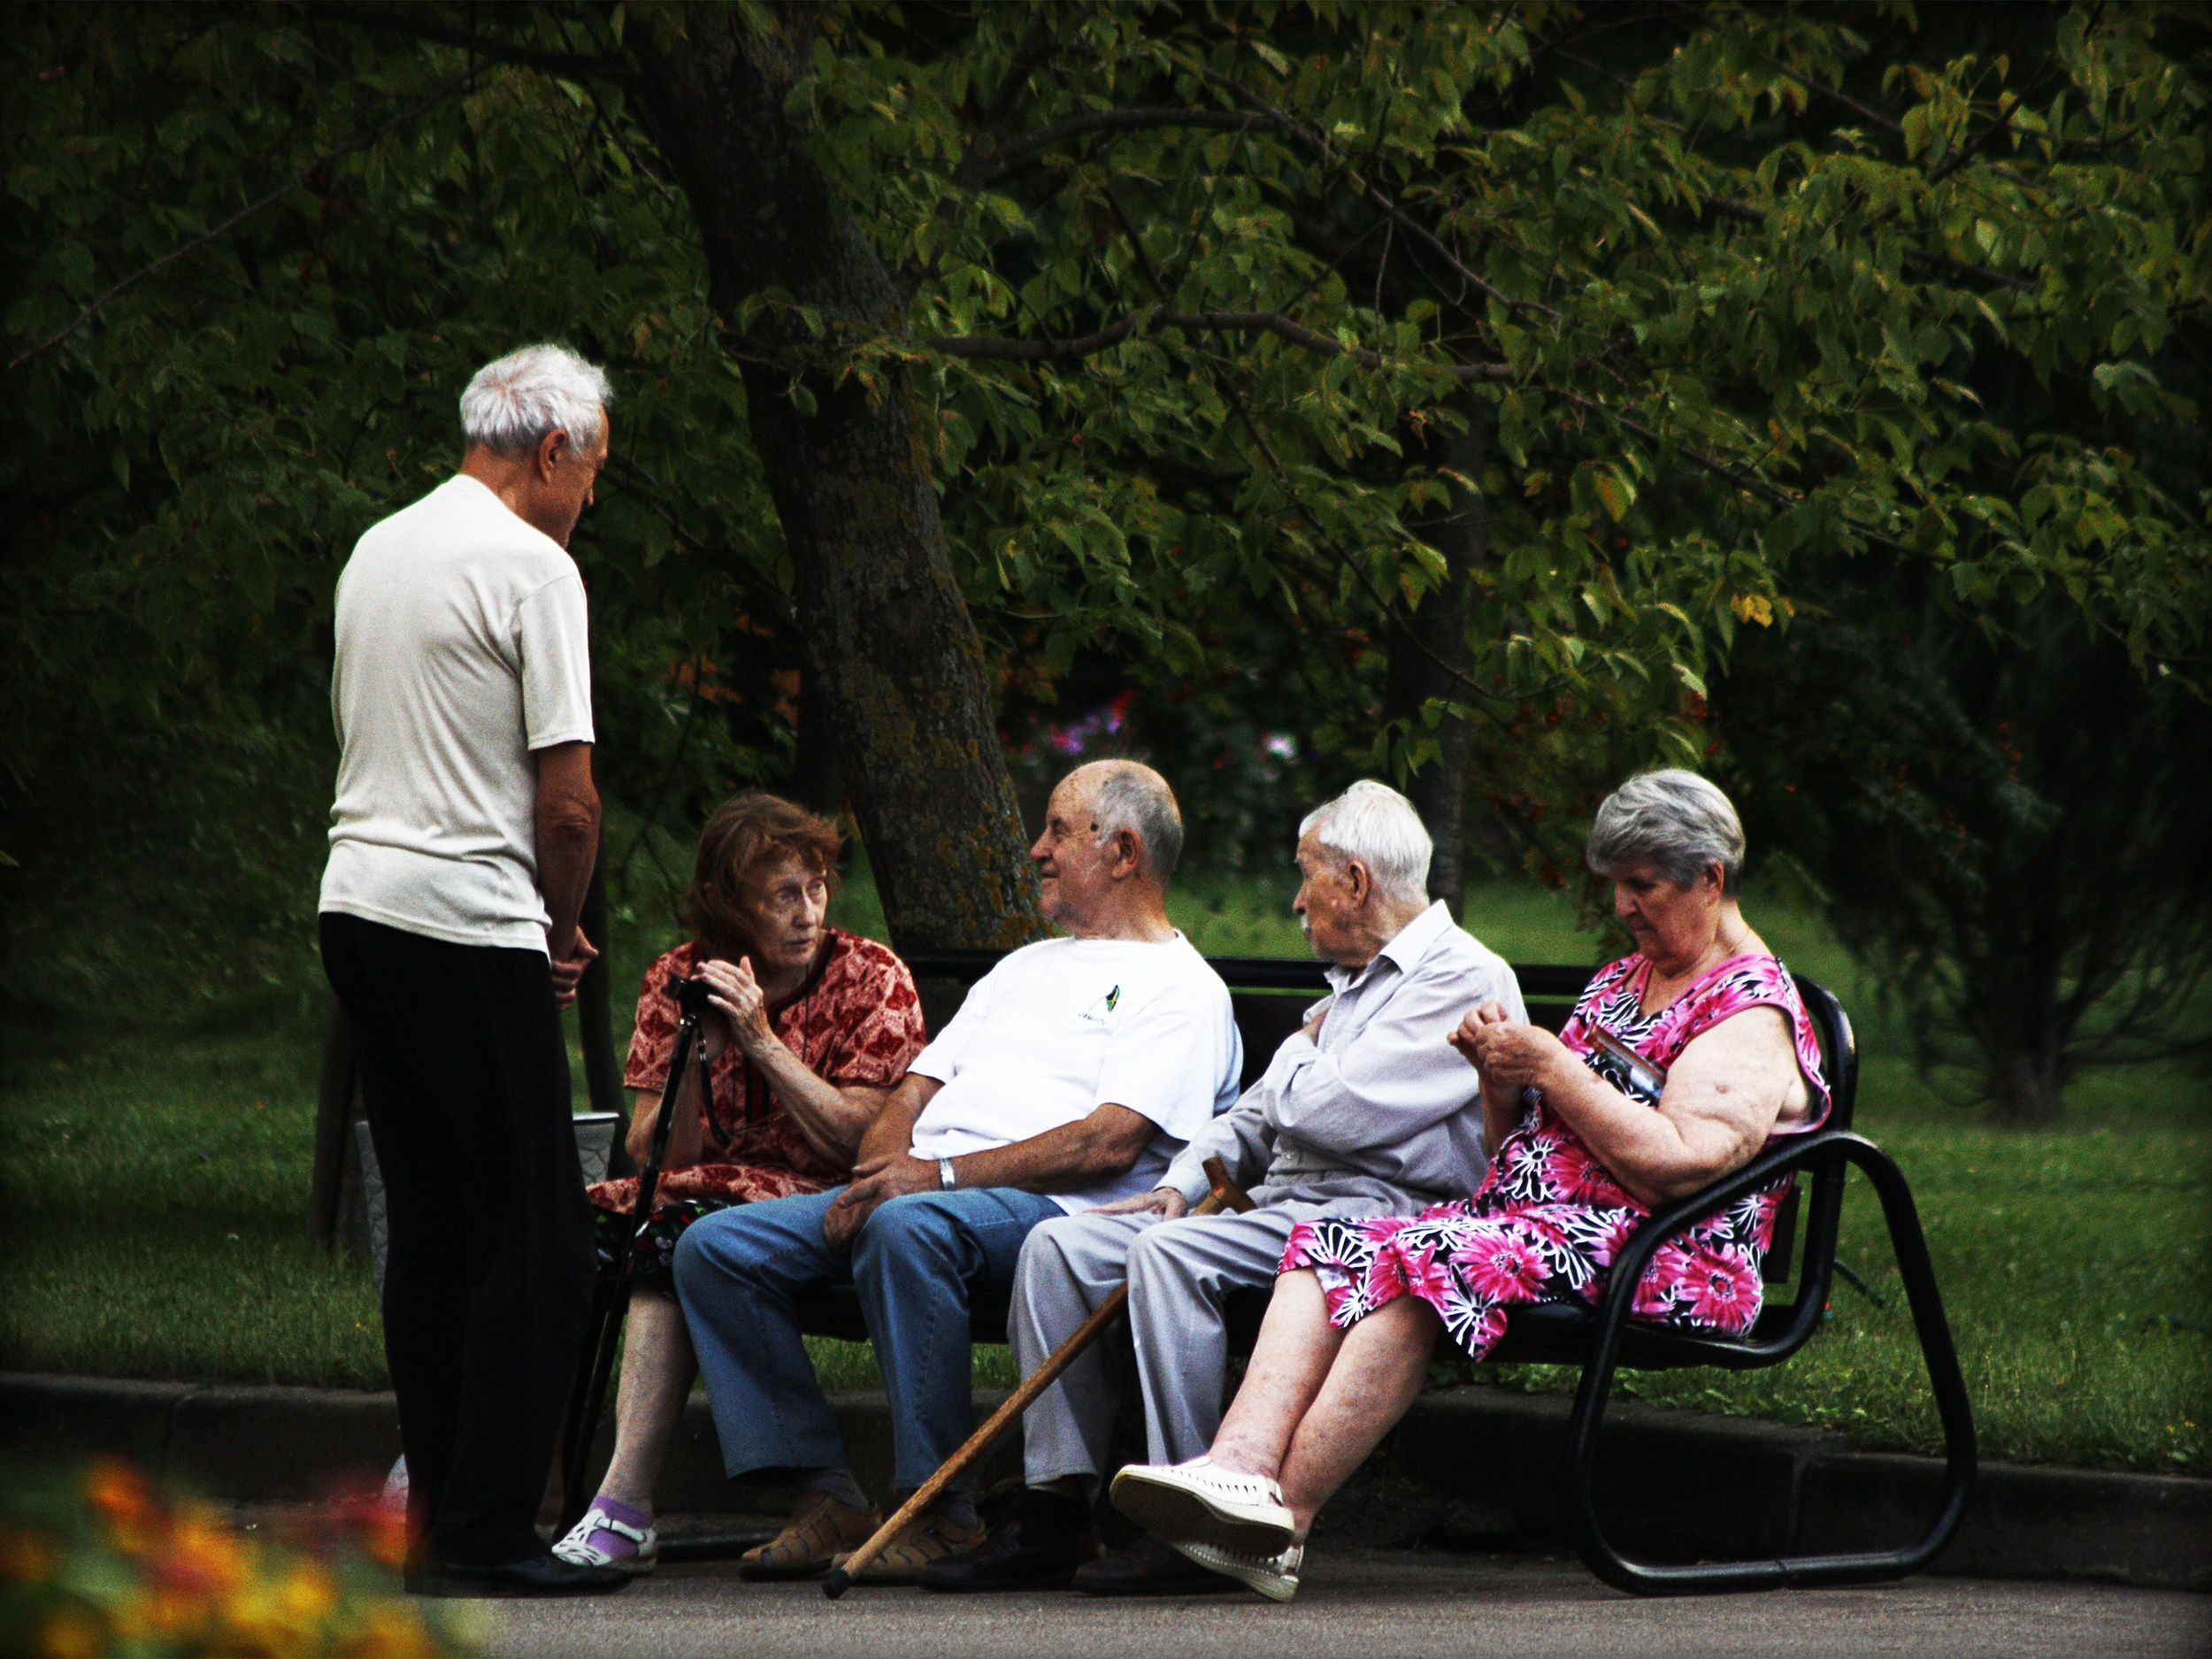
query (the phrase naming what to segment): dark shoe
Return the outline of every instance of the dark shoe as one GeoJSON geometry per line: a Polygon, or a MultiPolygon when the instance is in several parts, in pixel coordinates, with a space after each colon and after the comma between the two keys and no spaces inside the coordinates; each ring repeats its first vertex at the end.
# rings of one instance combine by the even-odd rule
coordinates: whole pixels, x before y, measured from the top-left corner
{"type": "Polygon", "coordinates": [[[967,1552],[930,1563],[917,1573],[913,1581],[926,1588],[948,1593],[984,1592],[1026,1588],[1064,1588],[1081,1567],[1094,1560],[1099,1548],[1095,1534],[1087,1529],[1036,1542],[1029,1541],[1019,1514],[994,1528],[980,1546],[967,1552]]]}
{"type": "Polygon", "coordinates": [[[776,1538],[740,1555],[737,1571],[742,1579],[759,1581],[808,1578],[826,1572],[841,1553],[854,1550],[873,1535],[881,1525],[881,1513],[872,1506],[865,1510],[850,1509],[822,1492],[803,1493],[790,1519],[776,1538]]]}
{"type": "Polygon", "coordinates": [[[1072,1576],[1071,1587],[1093,1595],[1141,1595],[1190,1594],[1233,1588],[1238,1581],[1197,1565],[1175,1549],[1149,1536],[1144,1535],[1079,1567],[1072,1576]]]}
{"type": "Polygon", "coordinates": [[[408,1575],[405,1587],[410,1593],[427,1597],[456,1599],[545,1597],[598,1594],[618,1591],[629,1585],[631,1574],[617,1567],[576,1565],[547,1553],[495,1564],[450,1563],[429,1564],[408,1575]]]}

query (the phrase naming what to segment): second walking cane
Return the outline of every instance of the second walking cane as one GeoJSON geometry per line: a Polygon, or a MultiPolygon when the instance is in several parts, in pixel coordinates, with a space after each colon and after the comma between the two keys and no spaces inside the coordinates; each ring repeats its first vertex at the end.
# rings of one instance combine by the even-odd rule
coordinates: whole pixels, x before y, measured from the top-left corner
{"type": "Polygon", "coordinates": [[[698,1063],[704,1077],[704,1060],[700,1052],[700,1027],[711,988],[703,979],[675,978],[668,981],[667,991],[677,1001],[680,1014],[667,1079],[663,1090],[647,1157],[638,1179],[637,1202],[630,1219],[633,1225],[611,1271],[595,1283],[590,1322],[571,1393],[561,1465],[564,1484],[561,1529],[565,1532],[581,1518],[591,1489],[582,1480],[622,1334],[638,1249],[650,1225],[678,1099],[689,1066],[698,1063]]]}

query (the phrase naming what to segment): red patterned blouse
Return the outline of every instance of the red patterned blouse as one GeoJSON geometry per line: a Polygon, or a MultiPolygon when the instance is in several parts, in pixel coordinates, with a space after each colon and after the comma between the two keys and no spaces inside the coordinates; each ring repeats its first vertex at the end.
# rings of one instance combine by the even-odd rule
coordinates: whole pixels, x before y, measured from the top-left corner
{"type": "MultiPolygon", "coordinates": [[[[772,1028],[795,1056],[826,1081],[841,1086],[888,1087],[896,1083],[927,1041],[920,1003],[910,973],[895,953],[872,941],[831,928],[823,953],[805,983],[766,1010],[772,1028]]],[[[710,1098],[698,1164],[664,1173],[656,1200],[747,1202],[820,1191],[848,1175],[848,1168],[824,1158],[810,1146],[763,1078],[732,1044],[709,1067],[710,1098]]],[[[696,941],[687,941],[659,957],[645,974],[624,1079],[632,1090],[657,1091],[665,1087],[680,1012],[665,988],[671,976],[691,974],[698,960],[696,941]]],[[[595,1184],[588,1190],[595,1206],[626,1213],[636,1202],[636,1179],[628,1178],[595,1184]]]]}

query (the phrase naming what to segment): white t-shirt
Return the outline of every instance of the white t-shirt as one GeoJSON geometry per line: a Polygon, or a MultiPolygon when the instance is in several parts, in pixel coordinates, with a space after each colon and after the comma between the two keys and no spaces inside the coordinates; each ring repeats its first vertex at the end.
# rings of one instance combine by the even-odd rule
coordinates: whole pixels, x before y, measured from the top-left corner
{"type": "Polygon", "coordinates": [[[559,545],[511,511],[484,483],[459,475],[363,534],[337,584],[332,708],[342,750],[320,907],[456,943],[544,949],[548,913],[537,888],[534,855],[536,771],[530,751],[593,738],[585,594],[576,564],[559,545]]]}
{"type": "Polygon", "coordinates": [[[1162,942],[1064,938],[1041,942],[1011,953],[972,988],[956,1016],[909,1067],[944,1084],[920,1114],[912,1134],[913,1156],[933,1160],[1004,1146],[1086,1118],[1102,1103],[1117,1103],[1148,1118],[1160,1131],[1126,1174],[1081,1190],[1051,1196],[1071,1213],[1150,1189],[1177,1148],[1236,1101],[1242,1049],[1225,984],[1180,933],[1162,942]]]}

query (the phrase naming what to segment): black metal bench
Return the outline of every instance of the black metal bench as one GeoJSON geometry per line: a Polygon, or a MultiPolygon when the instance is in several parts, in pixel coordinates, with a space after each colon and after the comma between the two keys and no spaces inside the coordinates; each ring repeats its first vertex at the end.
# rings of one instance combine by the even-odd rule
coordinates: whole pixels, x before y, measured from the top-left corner
{"type": "MultiPolygon", "coordinates": [[[[1257,1080],[1280,1044],[1300,1026],[1304,1010],[1328,988],[1319,961],[1248,957],[1210,957],[1209,962],[1232,988],[1233,1012],[1244,1045],[1240,1089],[1257,1080]]],[[[1000,960],[1001,952],[945,949],[914,952],[905,957],[920,993],[927,1030],[938,1033],[951,1018],[970,987],[1000,960]]],[[[1555,1032],[1562,1027],[1591,976],[1590,969],[1549,964],[1516,964],[1515,971],[1532,1018],[1555,1032]]],[[[816,1286],[795,1299],[803,1332],[810,1335],[856,1341],[868,1340],[857,1294],[849,1283],[816,1286]]],[[[978,1284],[971,1288],[971,1340],[997,1344],[1008,1342],[1006,1289],[978,1284]]],[[[1266,1299],[1262,1292],[1231,1305],[1233,1342],[1247,1349],[1266,1299]]]]}
{"type": "MultiPolygon", "coordinates": [[[[1902,1174],[1884,1152],[1852,1131],[1858,1069],[1855,1036],[1840,1003],[1816,981],[1796,975],[1798,988],[1820,1037],[1832,1096],[1831,1114],[1819,1130],[1775,1144],[1743,1169],[1655,1215],[1623,1247],[1599,1307],[1571,1301],[1516,1308],[1492,1362],[1573,1363],[1583,1369],[1570,1421],[1566,1497],[1571,1527],[1585,1562],[1601,1580],[1639,1594],[1672,1594],[1870,1581],[1904,1576],[1928,1565],[1949,1541],[1962,1518],[1975,1475],[1978,1451],[1970,1407],[1915,1206],[1902,1174]],[[1740,1371],[1782,1363],[1810,1340],[1827,1312],[1847,1172],[1855,1164],[1868,1177],[1881,1204],[1945,1435],[1947,1473],[1944,1497],[1932,1524],[1916,1543],[1896,1550],[1737,1562],[1661,1564],[1630,1560],[1606,1540],[1596,1516],[1594,1471],[1600,1432],[1616,1371],[1709,1366],[1740,1371]],[[1659,1248],[1694,1225],[1787,1174],[1810,1175],[1801,1249],[1796,1248],[1801,1193],[1793,1188],[1782,1208],[1762,1276],[1770,1284],[1786,1283],[1797,1257],[1796,1290],[1787,1304],[1768,1306],[1746,1338],[1730,1339],[1671,1330],[1631,1318],[1634,1287],[1659,1248]]],[[[1256,958],[1210,958],[1229,986],[1245,1049],[1243,1084],[1254,1081],[1325,982],[1319,964],[1256,958]]],[[[933,951],[910,956],[931,1030],[940,1029],[967,988],[999,958],[992,952],[933,951]]],[[[1532,1018],[1555,1031],[1563,1024],[1592,971],[1549,964],[1515,965],[1532,1018]]],[[[849,1286],[819,1286],[799,1300],[803,1330],[816,1336],[865,1340],[858,1301],[849,1286]]],[[[970,1308],[972,1340],[1005,1342],[1006,1294],[978,1286],[970,1308]]],[[[1268,1302],[1265,1290],[1233,1294],[1225,1309],[1233,1345],[1247,1352],[1268,1302]]]]}

